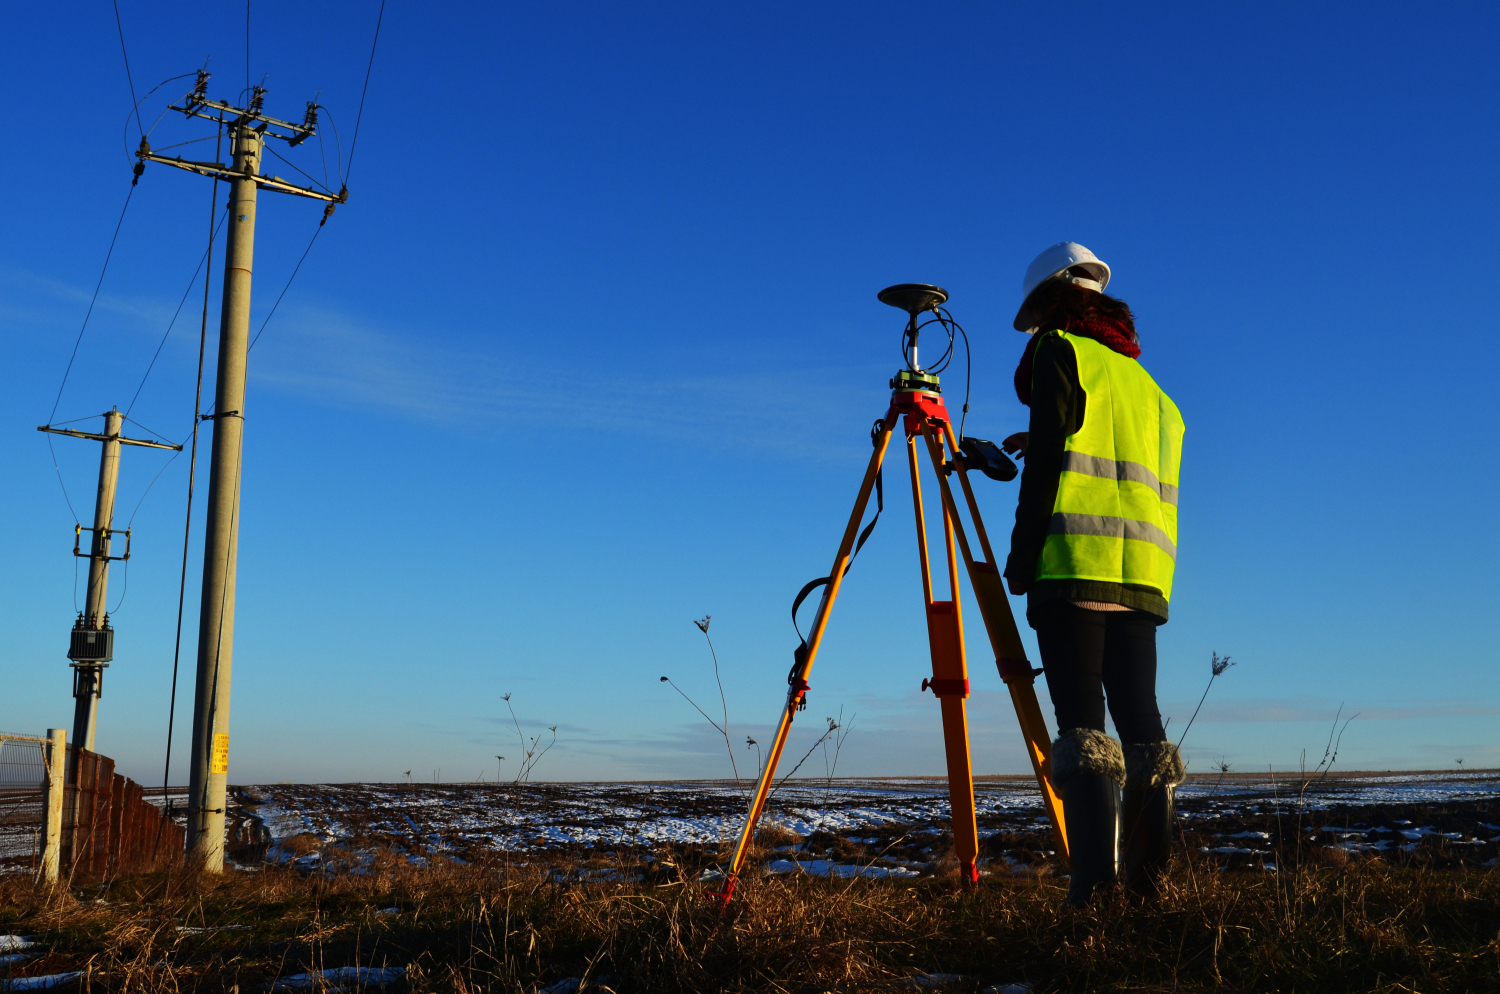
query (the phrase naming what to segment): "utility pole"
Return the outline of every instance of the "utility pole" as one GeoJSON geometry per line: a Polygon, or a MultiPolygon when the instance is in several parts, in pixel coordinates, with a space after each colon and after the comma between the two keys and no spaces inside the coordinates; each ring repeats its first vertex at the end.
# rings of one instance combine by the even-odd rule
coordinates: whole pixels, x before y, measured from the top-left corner
{"type": "Polygon", "coordinates": [[[112,658],[114,631],[110,625],[107,609],[108,564],[113,560],[128,560],[130,556],[130,529],[125,530],[126,545],[124,555],[112,556],[112,522],[117,488],[121,444],[181,451],[182,446],[124,437],[122,433],[123,415],[113,408],[104,415],[104,433],[96,434],[44,425],[37,427],[39,431],[102,442],[94,521],[89,552],[81,551],[81,524],[75,526],[75,557],[89,558],[89,572],[84,611],[79,612],[72,631],[68,656],[73,672],[73,695],[76,699],[72,742],[86,750],[94,750],[98,703],[102,695],[102,675],[112,658]]]}
{"type": "Polygon", "coordinates": [[[216,123],[231,134],[234,163],[194,162],[154,154],[144,137],[137,155],[141,160],[167,164],[231,183],[231,187],[214,413],[211,457],[191,755],[188,818],[189,860],[209,872],[222,873],[229,743],[229,723],[241,467],[257,191],[262,188],[326,201],[324,221],[347,196],[300,186],[261,173],[262,148],[267,138],[277,138],[295,146],[316,133],[317,104],[309,100],[302,125],[280,120],[261,113],[265,90],[255,86],[249,108],[240,108],[206,98],[209,74],[200,70],[194,90],[174,110],[216,123]]]}
{"type": "MultiPolygon", "coordinates": [[[[118,480],[121,428],[123,420],[117,409],[113,408],[105,416],[104,440],[101,445],[101,458],[89,563],[89,572],[84,612],[75,624],[75,631],[83,635],[85,647],[70,646],[70,650],[83,649],[83,662],[75,651],[70,651],[71,666],[74,671],[75,708],[73,742],[85,749],[94,751],[98,701],[102,695],[102,672],[112,657],[113,632],[108,623],[106,598],[111,541],[111,530],[118,480]],[[97,631],[103,635],[98,641],[102,659],[89,659],[88,645],[97,631]]],[[[75,538],[82,534],[78,528],[75,538]]]]}

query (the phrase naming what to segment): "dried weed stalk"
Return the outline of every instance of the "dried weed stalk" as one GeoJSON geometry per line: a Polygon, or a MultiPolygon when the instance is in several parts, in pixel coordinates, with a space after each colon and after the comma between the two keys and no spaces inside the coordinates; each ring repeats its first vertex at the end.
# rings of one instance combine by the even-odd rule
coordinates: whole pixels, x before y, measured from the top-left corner
{"type": "Polygon", "coordinates": [[[181,872],[124,877],[79,893],[50,893],[21,878],[0,879],[0,932],[41,937],[38,958],[0,968],[20,977],[81,970],[88,990],[160,993],[267,990],[285,976],[350,967],[405,967],[405,991],[528,994],[567,978],[580,978],[582,991],[737,992],[822,989],[855,992],[895,989],[917,974],[963,973],[970,992],[989,983],[1030,982],[1039,990],[1489,990],[1500,970],[1495,908],[1500,906],[1500,874],[1477,869],[1439,870],[1366,858],[1285,875],[1223,871],[1193,850],[1188,860],[1179,855],[1160,903],[1144,907],[1119,897],[1080,912],[1060,908],[1065,881],[1042,874],[1000,875],[967,893],[939,878],[911,882],[746,876],[726,914],[701,898],[695,882],[702,860],[686,852],[647,861],[636,855],[512,859],[492,865],[437,863],[423,870],[395,858],[379,860],[364,874],[331,876],[272,868],[207,877],[181,872]]]}

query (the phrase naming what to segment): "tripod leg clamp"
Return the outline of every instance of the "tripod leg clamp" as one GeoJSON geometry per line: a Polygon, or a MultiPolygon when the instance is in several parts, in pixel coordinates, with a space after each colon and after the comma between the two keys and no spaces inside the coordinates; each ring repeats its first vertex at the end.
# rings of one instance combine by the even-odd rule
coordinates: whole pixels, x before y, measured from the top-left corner
{"type": "Polygon", "coordinates": [[[1000,657],[997,661],[997,667],[1002,680],[1007,684],[1014,680],[1021,680],[1029,684],[1034,681],[1035,677],[1044,671],[1040,668],[1032,668],[1026,658],[1000,657]]]}
{"type": "Polygon", "coordinates": [[[948,696],[967,697],[969,693],[969,681],[965,679],[952,679],[924,678],[921,685],[922,691],[932,690],[935,696],[940,697],[948,696]]]}

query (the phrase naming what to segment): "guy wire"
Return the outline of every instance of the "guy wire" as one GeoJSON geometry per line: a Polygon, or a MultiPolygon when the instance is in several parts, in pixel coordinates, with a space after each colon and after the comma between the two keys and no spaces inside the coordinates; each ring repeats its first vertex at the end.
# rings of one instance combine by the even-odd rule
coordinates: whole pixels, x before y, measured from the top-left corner
{"type": "MultiPolygon", "coordinates": [[[[175,700],[179,671],[181,636],[184,611],[186,576],[188,565],[191,519],[196,467],[197,442],[200,419],[204,360],[206,348],[206,330],[210,298],[212,267],[211,255],[218,224],[216,220],[218,181],[215,177],[212,192],[209,229],[210,235],[205,267],[205,289],[200,328],[200,346],[194,404],[184,534],[184,540],[169,708],[169,720],[163,781],[163,798],[169,817],[172,809],[168,791],[172,740],[175,718],[175,700]]],[[[162,826],[159,825],[153,848],[153,859],[160,842],[162,826]]],[[[222,127],[220,127],[220,141],[216,146],[216,162],[221,151],[222,127]]]]}

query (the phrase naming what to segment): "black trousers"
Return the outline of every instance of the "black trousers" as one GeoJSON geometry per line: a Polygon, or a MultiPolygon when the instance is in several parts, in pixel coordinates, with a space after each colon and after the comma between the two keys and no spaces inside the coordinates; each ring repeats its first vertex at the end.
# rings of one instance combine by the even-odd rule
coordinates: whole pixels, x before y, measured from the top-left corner
{"type": "Polygon", "coordinates": [[[1156,618],[1141,612],[1102,612],[1080,608],[1062,599],[1042,605],[1032,614],[1049,691],[1054,704],[1059,733],[1076,727],[1105,731],[1106,694],[1110,713],[1122,743],[1156,743],[1166,739],[1156,698],[1156,618]]]}

